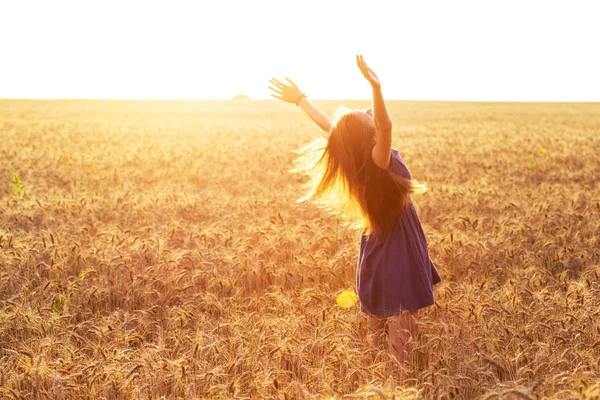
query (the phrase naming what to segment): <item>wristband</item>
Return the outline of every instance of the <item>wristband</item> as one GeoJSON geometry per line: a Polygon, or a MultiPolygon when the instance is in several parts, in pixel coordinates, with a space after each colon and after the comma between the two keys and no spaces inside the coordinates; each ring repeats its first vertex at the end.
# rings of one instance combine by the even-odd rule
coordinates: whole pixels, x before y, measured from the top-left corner
{"type": "Polygon", "coordinates": [[[303,98],[307,97],[303,92],[298,98],[295,103],[297,107],[298,105],[299,107],[299,103],[302,99],[303,98]]]}

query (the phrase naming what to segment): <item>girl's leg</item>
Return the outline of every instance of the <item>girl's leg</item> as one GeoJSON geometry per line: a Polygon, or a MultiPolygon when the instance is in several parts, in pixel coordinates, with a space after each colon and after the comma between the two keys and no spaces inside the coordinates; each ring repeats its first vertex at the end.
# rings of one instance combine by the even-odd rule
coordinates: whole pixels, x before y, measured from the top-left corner
{"type": "Polygon", "coordinates": [[[411,312],[405,312],[390,318],[387,324],[388,330],[388,338],[390,351],[399,362],[403,364],[410,362],[413,346],[418,334],[417,317],[418,310],[411,312]]]}
{"type": "Polygon", "coordinates": [[[371,343],[371,345],[377,348],[384,348],[386,343],[386,322],[387,318],[380,318],[368,315],[367,316],[367,322],[369,330],[369,340],[371,343]]]}

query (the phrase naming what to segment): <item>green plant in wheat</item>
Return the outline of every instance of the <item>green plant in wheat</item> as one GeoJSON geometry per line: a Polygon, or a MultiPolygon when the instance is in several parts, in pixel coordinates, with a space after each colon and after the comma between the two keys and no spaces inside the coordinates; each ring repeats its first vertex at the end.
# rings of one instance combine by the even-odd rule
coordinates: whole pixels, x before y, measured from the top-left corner
{"type": "Polygon", "coordinates": [[[17,194],[18,195],[22,197],[24,195],[24,191],[25,191],[21,180],[20,179],[18,175],[18,173],[13,173],[13,187],[14,189],[17,194]]]}
{"type": "MultiPolygon", "coordinates": [[[[527,163],[527,167],[530,169],[532,169],[534,167],[535,163],[535,158],[534,160],[535,155],[533,153],[529,155],[527,163]]],[[[536,156],[543,157],[546,153],[546,149],[542,147],[540,147],[536,154],[538,155],[536,156]]]]}
{"type": "Polygon", "coordinates": [[[59,294],[56,294],[53,299],[52,302],[52,308],[55,312],[60,313],[62,313],[64,309],[64,296],[59,294]]]}

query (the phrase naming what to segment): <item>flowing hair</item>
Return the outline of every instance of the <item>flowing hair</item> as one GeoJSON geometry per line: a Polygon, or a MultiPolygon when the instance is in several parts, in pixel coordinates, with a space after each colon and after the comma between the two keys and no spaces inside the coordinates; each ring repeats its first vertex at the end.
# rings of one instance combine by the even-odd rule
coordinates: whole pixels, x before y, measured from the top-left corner
{"type": "Polygon", "coordinates": [[[311,200],[330,212],[341,214],[353,228],[361,229],[367,235],[373,233],[379,238],[385,237],[401,219],[409,203],[411,193],[424,191],[424,186],[379,167],[372,161],[372,150],[375,143],[375,127],[371,124],[366,124],[354,114],[344,108],[337,111],[338,117],[330,132],[329,139],[318,139],[299,151],[299,157],[295,160],[296,168],[291,172],[304,172],[310,177],[306,185],[309,192],[299,202],[311,200]]]}

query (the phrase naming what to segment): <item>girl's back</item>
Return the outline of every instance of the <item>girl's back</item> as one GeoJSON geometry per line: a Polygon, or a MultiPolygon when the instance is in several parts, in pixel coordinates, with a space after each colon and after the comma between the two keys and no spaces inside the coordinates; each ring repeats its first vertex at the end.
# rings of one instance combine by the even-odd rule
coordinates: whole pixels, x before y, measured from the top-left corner
{"type": "MultiPolygon", "coordinates": [[[[361,237],[357,274],[357,288],[361,304],[361,308],[365,313],[379,317],[387,317],[399,314],[403,311],[412,311],[434,304],[432,286],[440,281],[439,275],[433,263],[429,257],[426,239],[414,206],[411,200],[400,221],[390,233],[383,239],[379,239],[373,234],[361,237]]],[[[396,149],[392,149],[392,160],[388,169],[394,173],[407,179],[411,179],[410,171],[396,149]]]]}

